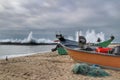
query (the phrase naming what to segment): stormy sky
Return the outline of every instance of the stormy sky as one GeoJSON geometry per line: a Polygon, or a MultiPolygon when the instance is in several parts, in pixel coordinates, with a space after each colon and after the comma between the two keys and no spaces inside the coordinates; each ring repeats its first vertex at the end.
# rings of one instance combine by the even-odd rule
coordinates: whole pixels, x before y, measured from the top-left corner
{"type": "Polygon", "coordinates": [[[23,30],[38,31],[38,32],[43,31],[47,32],[48,31],[53,31],[72,32],[79,30],[84,30],[82,31],[94,29],[95,30],[98,32],[102,32],[101,31],[107,34],[113,34],[117,36],[119,36],[120,29],[119,24],[120,26],[120,10],[119,5],[120,7],[120,1],[118,0],[0,0],[0,31],[4,31],[11,30],[15,31],[19,30],[23,30]]]}

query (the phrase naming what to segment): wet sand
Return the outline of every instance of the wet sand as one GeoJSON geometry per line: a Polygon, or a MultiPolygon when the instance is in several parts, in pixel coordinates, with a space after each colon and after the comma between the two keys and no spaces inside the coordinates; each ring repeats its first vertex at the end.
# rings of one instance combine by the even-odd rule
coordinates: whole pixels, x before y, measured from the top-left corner
{"type": "Polygon", "coordinates": [[[109,69],[105,69],[105,71],[106,71],[112,76],[102,77],[92,77],[88,76],[80,75],[73,74],[71,70],[72,70],[72,68],[75,63],[69,56],[70,55],[58,55],[57,52],[48,52],[50,53],[39,54],[39,53],[34,55],[21,57],[11,58],[7,60],[9,61],[4,60],[0,60],[0,80],[120,80],[120,71],[111,70],[109,69]]]}

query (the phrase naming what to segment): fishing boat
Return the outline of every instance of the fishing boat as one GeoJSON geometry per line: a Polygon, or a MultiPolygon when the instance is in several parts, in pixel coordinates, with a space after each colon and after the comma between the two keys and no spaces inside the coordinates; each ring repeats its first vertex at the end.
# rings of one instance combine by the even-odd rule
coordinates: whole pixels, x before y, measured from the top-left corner
{"type": "Polygon", "coordinates": [[[100,66],[109,68],[116,69],[120,70],[120,46],[117,46],[113,48],[106,48],[110,42],[112,41],[113,37],[109,40],[101,43],[100,44],[90,45],[86,44],[86,39],[85,41],[84,37],[81,37],[79,42],[68,40],[70,39],[65,39],[63,35],[62,37],[61,33],[60,35],[56,35],[56,37],[60,40],[60,44],[67,50],[68,54],[71,58],[77,62],[82,62],[90,64],[96,64],[100,66]],[[99,49],[102,48],[103,50],[107,49],[108,52],[107,53],[105,52],[95,51],[98,49],[99,49]],[[86,46],[88,47],[85,47],[86,46]]]}

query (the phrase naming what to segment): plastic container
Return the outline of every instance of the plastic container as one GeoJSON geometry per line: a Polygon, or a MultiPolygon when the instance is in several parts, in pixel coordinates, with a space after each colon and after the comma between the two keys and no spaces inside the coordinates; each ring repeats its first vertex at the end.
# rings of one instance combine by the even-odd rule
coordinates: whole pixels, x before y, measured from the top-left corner
{"type": "Polygon", "coordinates": [[[112,51],[112,48],[106,48],[98,47],[96,50],[96,52],[104,53],[108,53],[111,49],[112,51]]]}

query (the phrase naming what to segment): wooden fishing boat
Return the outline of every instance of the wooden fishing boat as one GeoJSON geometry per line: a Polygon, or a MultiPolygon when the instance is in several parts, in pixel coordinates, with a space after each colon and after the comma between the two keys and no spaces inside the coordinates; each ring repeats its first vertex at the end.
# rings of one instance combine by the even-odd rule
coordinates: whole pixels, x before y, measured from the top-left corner
{"type": "Polygon", "coordinates": [[[108,54],[104,53],[94,51],[96,50],[90,51],[84,49],[81,49],[77,43],[77,42],[66,39],[61,39],[61,37],[59,37],[60,42],[67,51],[71,58],[78,62],[83,62],[91,64],[95,64],[105,67],[109,68],[118,69],[120,70],[120,55],[119,54],[115,55],[114,53],[110,54],[106,53],[108,54]]]}

